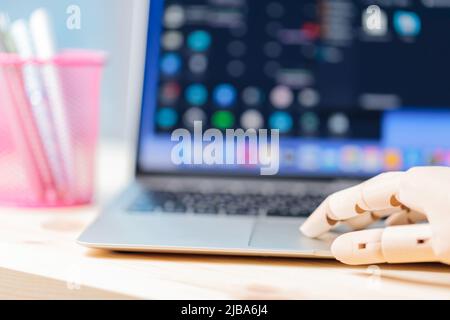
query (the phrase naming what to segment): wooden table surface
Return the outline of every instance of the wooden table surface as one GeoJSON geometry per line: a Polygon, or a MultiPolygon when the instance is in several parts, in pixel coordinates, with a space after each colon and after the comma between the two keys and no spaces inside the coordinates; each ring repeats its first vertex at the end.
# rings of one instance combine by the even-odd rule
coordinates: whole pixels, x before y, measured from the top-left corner
{"type": "Polygon", "coordinates": [[[105,146],[100,153],[99,179],[101,192],[96,206],[82,208],[58,210],[21,210],[4,208],[0,209],[0,298],[51,299],[125,299],[129,298],[162,299],[321,299],[333,298],[354,299],[374,298],[379,299],[405,298],[424,299],[450,299],[450,267],[437,264],[397,265],[384,265],[365,267],[350,267],[328,260],[203,256],[163,254],[127,254],[88,249],[75,244],[75,239],[99,212],[98,207],[125,185],[130,172],[122,147],[105,146]]]}

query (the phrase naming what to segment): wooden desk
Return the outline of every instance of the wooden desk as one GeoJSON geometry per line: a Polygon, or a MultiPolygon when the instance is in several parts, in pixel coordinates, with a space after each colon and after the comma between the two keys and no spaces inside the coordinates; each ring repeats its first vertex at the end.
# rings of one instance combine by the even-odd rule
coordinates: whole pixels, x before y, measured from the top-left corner
{"type": "MultiPolygon", "coordinates": [[[[40,298],[44,299],[59,298],[65,299],[74,298],[123,299],[130,298],[163,299],[297,299],[334,298],[355,299],[372,298],[411,298],[426,299],[439,298],[450,299],[450,267],[435,264],[359,267],[348,267],[333,261],[297,259],[170,255],[160,254],[137,254],[115,253],[87,249],[76,244],[75,239],[98,212],[98,206],[66,210],[43,210],[39,211],[0,209],[0,298],[40,298]]],[[[97,203],[102,203],[126,183],[128,167],[121,148],[106,147],[101,153],[100,182],[102,192],[97,203]]]]}

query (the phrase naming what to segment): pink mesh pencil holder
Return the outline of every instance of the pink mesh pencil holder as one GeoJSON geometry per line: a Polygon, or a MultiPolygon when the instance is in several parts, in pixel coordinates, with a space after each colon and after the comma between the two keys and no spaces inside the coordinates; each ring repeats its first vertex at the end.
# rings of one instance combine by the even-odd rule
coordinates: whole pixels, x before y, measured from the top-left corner
{"type": "Polygon", "coordinates": [[[0,54],[0,205],[9,205],[27,207],[58,207],[88,204],[92,201],[94,193],[95,159],[98,138],[99,116],[99,107],[101,80],[105,57],[101,52],[69,50],[59,54],[49,61],[23,60],[12,54],[0,54]]]}

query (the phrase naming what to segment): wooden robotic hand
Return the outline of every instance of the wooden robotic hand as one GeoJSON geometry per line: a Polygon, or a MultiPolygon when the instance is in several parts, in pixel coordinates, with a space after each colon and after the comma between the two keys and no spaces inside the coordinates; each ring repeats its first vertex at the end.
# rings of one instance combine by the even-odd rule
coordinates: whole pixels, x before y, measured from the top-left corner
{"type": "Polygon", "coordinates": [[[336,193],[330,196],[320,205],[300,228],[301,232],[309,237],[317,237],[327,232],[341,223],[345,223],[358,230],[363,229],[382,218],[386,218],[387,227],[383,229],[372,229],[347,233],[337,238],[332,245],[332,254],[341,262],[354,265],[385,263],[439,262],[450,264],[450,168],[444,167],[417,167],[405,172],[391,172],[382,174],[363,183],[336,193]]]}

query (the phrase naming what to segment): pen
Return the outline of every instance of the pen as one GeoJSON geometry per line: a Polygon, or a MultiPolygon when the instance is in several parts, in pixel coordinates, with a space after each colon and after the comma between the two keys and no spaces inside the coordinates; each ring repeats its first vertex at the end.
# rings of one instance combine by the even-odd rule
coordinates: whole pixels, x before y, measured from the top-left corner
{"type": "MultiPolygon", "coordinates": [[[[32,115],[27,110],[28,102],[24,91],[23,82],[21,78],[20,67],[12,64],[4,64],[0,66],[0,98],[5,116],[8,120],[9,127],[9,131],[19,158],[25,168],[26,176],[32,193],[38,202],[45,199],[47,189],[50,183],[49,177],[46,172],[40,147],[41,145],[39,139],[36,140],[36,129],[33,123],[32,115]]],[[[0,41],[3,53],[14,53],[14,47],[9,36],[9,18],[4,14],[0,13],[0,41]]]]}
{"type": "Polygon", "coordinates": [[[5,46],[4,43],[3,38],[0,34],[0,52],[5,52],[7,51],[5,46]]]}
{"type": "Polygon", "coordinates": [[[46,160],[50,169],[52,179],[56,188],[56,192],[65,189],[64,183],[65,183],[63,168],[61,162],[61,158],[58,153],[57,143],[53,124],[51,119],[50,110],[45,98],[45,93],[39,77],[39,70],[33,62],[28,62],[35,57],[27,24],[24,20],[16,20],[10,27],[12,39],[13,39],[19,55],[25,62],[22,68],[22,72],[26,91],[29,99],[35,122],[39,132],[39,136],[42,143],[44,145],[46,160]]]}
{"type": "MultiPolygon", "coordinates": [[[[44,9],[38,9],[31,14],[30,21],[30,30],[36,52],[36,58],[47,61],[42,67],[43,83],[47,93],[52,117],[55,128],[56,138],[60,152],[66,184],[69,189],[73,186],[73,180],[74,171],[72,146],[69,123],[66,112],[58,71],[51,61],[54,57],[56,53],[56,47],[50,20],[47,13],[44,9]]],[[[66,196],[70,196],[70,190],[65,190],[66,196]]]]}
{"type": "Polygon", "coordinates": [[[0,52],[6,52],[15,53],[16,49],[14,43],[9,35],[9,31],[8,31],[10,20],[8,15],[2,12],[0,12],[0,52]]]}

